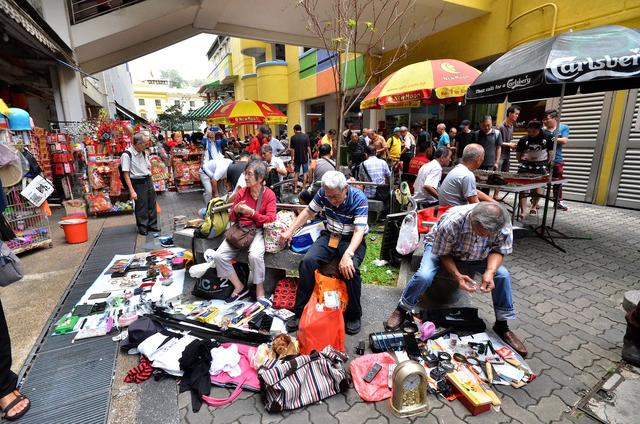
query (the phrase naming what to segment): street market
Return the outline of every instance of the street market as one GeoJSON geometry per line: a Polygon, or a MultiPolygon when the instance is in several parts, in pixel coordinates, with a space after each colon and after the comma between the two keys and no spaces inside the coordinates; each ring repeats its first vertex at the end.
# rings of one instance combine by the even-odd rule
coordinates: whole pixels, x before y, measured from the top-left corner
{"type": "MultiPolygon", "coordinates": [[[[101,26],[117,15],[144,20],[154,2],[158,13],[180,15],[172,4],[146,0],[98,5],[59,1],[68,13],[56,16],[52,4],[22,5],[10,0],[0,10],[8,50],[0,53],[1,65],[20,65],[0,80],[0,295],[0,420],[28,423],[223,422],[523,422],[631,423],[640,397],[640,240],[637,153],[640,141],[640,4],[582,24],[589,11],[567,18],[569,1],[526,8],[506,0],[506,44],[481,55],[455,48],[463,27],[474,22],[495,22],[496,10],[462,2],[454,14],[445,1],[400,0],[392,9],[384,2],[327,5],[306,0],[282,7],[281,15],[306,22],[279,32],[281,45],[263,32],[277,13],[256,1],[247,16],[262,13],[265,21],[246,35],[238,24],[216,32],[217,23],[193,24],[194,33],[169,42],[161,36],[145,50],[115,61],[106,42],[96,39],[80,49],[82,27],[101,26]],[[166,62],[170,52],[186,52],[199,36],[201,58],[179,71],[150,64],[166,62]],[[537,18],[546,31],[520,38],[519,25],[537,18]],[[442,3],[432,29],[418,29],[442,3]]],[[[236,19],[216,0],[196,0],[202,22],[218,12],[221,20],[236,19]]]]}

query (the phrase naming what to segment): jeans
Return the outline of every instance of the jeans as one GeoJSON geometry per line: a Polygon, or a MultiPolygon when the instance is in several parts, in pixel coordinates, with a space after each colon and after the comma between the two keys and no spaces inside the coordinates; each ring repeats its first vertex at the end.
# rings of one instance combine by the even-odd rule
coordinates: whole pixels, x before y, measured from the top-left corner
{"type": "MultiPolygon", "coordinates": [[[[560,162],[554,162],[552,165],[552,174],[553,178],[559,179],[563,178],[564,168],[564,162],[562,161],[560,162]]],[[[563,198],[563,194],[562,185],[558,184],[559,185],[554,185],[554,196],[557,202],[562,202],[563,198]]]]}
{"type": "MultiPolygon", "coordinates": [[[[432,246],[428,244],[425,247],[424,254],[419,269],[410,280],[403,292],[399,306],[408,311],[412,309],[418,302],[423,293],[429,288],[440,271],[440,258],[432,253],[432,246]]],[[[498,268],[494,278],[495,287],[491,292],[496,320],[511,320],[515,319],[515,310],[513,306],[511,282],[510,274],[504,266],[498,268]]],[[[465,262],[456,260],[455,262],[461,272],[472,277],[474,273],[483,273],[486,269],[486,260],[465,262]]]]}
{"type": "Polygon", "coordinates": [[[11,369],[12,361],[10,337],[1,301],[0,302],[0,398],[9,394],[16,389],[18,379],[16,374],[11,369]]]}
{"type": "MultiPolygon", "coordinates": [[[[299,269],[300,281],[297,289],[295,306],[294,311],[296,316],[300,317],[313,291],[315,284],[315,270],[319,269],[320,264],[327,263],[336,257],[340,260],[349,246],[351,238],[344,235],[335,249],[328,246],[329,238],[328,232],[323,231],[322,235],[318,238],[307,252],[299,265],[299,269]]],[[[360,245],[356,250],[353,259],[353,264],[356,271],[355,275],[352,279],[345,281],[349,298],[347,307],[344,316],[347,321],[351,321],[360,318],[362,314],[362,310],[360,301],[361,293],[361,278],[359,268],[364,258],[366,251],[366,244],[364,238],[360,245]]]]}

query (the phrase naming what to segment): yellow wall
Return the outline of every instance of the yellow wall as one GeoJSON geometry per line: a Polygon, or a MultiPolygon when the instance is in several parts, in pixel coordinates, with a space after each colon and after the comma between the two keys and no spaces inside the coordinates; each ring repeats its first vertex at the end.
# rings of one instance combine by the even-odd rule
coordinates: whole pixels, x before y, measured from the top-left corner
{"type": "Polygon", "coordinates": [[[257,76],[251,76],[240,80],[244,87],[244,99],[251,100],[263,100],[258,96],[257,76]]]}
{"type": "Polygon", "coordinates": [[[287,104],[287,113],[289,133],[291,136],[293,133],[293,125],[299,124],[304,127],[305,122],[301,122],[302,110],[302,101],[294,101],[287,104]]]}
{"type": "Polygon", "coordinates": [[[287,67],[286,65],[267,65],[257,67],[257,91],[258,99],[264,101],[275,104],[287,104],[289,101],[289,97],[287,67]]]}
{"type": "MultiPolygon", "coordinates": [[[[512,4],[511,17],[515,17],[528,10],[548,2],[544,0],[521,1],[517,0],[495,0],[492,4],[492,11],[488,14],[435,34],[412,45],[412,50],[408,57],[394,65],[388,73],[408,64],[428,59],[451,58],[471,63],[480,61],[490,63],[492,58],[505,52],[518,44],[549,36],[551,31],[553,14],[551,8],[545,8],[544,13],[536,12],[517,21],[510,30],[506,28],[508,21],[508,10],[512,4]]],[[[582,0],[578,2],[574,0],[557,0],[553,2],[558,6],[558,21],[556,33],[584,29],[596,26],[612,24],[640,27],[640,2],[636,0],[582,0]]],[[[389,52],[384,57],[388,58],[393,52],[389,52]]]]}

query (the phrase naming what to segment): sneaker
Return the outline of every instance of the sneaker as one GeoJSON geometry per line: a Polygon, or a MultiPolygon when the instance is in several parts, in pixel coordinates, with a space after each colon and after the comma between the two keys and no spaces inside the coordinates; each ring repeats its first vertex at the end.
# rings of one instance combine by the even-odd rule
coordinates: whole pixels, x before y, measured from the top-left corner
{"type": "Polygon", "coordinates": [[[557,203],[557,209],[564,211],[568,211],[568,207],[561,201],[557,203]]]}
{"type": "Polygon", "coordinates": [[[296,316],[289,319],[286,324],[286,329],[288,333],[293,333],[297,331],[298,330],[299,322],[299,317],[296,316]]]}
{"type": "Polygon", "coordinates": [[[247,296],[248,296],[249,293],[245,286],[240,293],[234,295],[233,292],[230,296],[225,299],[225,303],[230,304],[234,303],[239,300],[247,296]]]}

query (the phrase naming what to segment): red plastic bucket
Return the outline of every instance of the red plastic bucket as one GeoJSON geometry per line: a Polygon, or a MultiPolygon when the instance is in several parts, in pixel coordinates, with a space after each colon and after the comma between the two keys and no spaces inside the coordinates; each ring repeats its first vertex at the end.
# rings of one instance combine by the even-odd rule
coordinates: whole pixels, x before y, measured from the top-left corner
{"type": "Polygon", "coordinates": [[[59,221],[59,224],[64,231],[67,243],[72,244],[85,243],[88,239],[88,219],[83,218],[68,217],[70,218],[59,221]]]}

